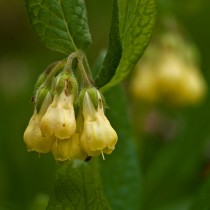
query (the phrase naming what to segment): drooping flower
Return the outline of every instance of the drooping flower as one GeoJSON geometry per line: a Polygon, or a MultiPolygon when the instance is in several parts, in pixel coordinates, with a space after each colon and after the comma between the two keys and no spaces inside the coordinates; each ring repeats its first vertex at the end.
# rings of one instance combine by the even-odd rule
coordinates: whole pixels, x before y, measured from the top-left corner
{"type": "Polygon", "coordinates": [[[137,65],[135,73],[135,74],[132,79],[130,86],[130,89],[132,94],[136,99],[140,99],[149,102],[156,102],[158,99],[158,95],[156,78],[154,74],[154,70],[152,65],[147,63],[142,63],[141,65],[137,65]],[[140,69],[137,70],[137,67],[138,68],[140,69]]]}
{"type": "Polygon", "coordinates": [[[64,139],[69,138],[72,136],[75,131],[76,127],[75,115],[73,106],[74,98],[73,94],[67,95],[66,94],[64,90],[60,95],[56,94],[54,97],[53,101],[48,108],[46,113],[41,120],[41,130],[44,136],[54,136],[60,139],[64,139]]]}
{"type": "Polygon", "coordinates": [[[50,151],[54,140],[53,138],[45,137],[43,137],[40,127],[40,121],[46,110],[49,105],[51,98],[50,94],[48,93],[45,98],[43,102],[39,111],[38,113],[36,107],[33,115],[30,120],[28,125],[24,133],[24,141],[28,149],[28,151],[36,151],[40,153],[46,153],[50,151]]]}
{"type": "Polygon", "coordinates": [[[66,139],[62,141],[55,141],[52,147],[52,152],[54,156],[55,159],[59,161],[72,160],[77,159],[84,160],[87,156],[87,155],[82,149],[80,145],[80,134],[78,133],[74,133],[72,137],[70,139],[66,139]]]}
{"type": "Polygon", "coordinates": [[[90,97],[90,96],[87,90],[84,95],[83,104],[83,112],[84,120],[83,131],[81,137],[81,145],[84,151],[90,156],[96,156],[105,153],[110,155],[115,148],[115,145],[117,142],[118,137],[115,131],[106,117],[104,113],[102,99],[100,94],[98,90],[95,89],[96,93],[97,93],[98,101],[97,107],[95,107],[93,102],[90,97]]]}

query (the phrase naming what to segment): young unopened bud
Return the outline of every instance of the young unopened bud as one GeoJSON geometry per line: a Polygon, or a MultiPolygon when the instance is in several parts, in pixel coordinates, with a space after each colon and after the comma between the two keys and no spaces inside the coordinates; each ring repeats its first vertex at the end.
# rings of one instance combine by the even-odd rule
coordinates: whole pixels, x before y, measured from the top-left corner
{"type": "Polygon", "coordinates": [[[83,112],[84,120],[83,131],[81,137],[81,145],[84,151],[90,156],[96,156],[103,153],[110,154],[115,149],[115,145],[117,141],[117,135],[115,131],[112,127],[110,123],[104,114],[102,99],[102,98],[98,90],[95,89],[96,92],[98,97],[98,104],[97,108],[95,108],[91,98],[87,90],[86,93],[85,91],[83,102],[83,112]]]}
{"type": "Polygon", "coordinates": [[[59,95],[55,94],[53,101],[48,108],[47,111],[41,120],[41,129],[44,136],[55,136],[60,139],[63,139],[70,138],[73,134],[75,132],[76,126],[75,116],[73,104],[74,102],[74,97],[72,94],[67,96],[65,92],[64,91],[59,95]]]}
{"type": "Polygon", "coordinates": [[[80,145],[80,136],[78,133],[74,133],[72,137],[70,139],[66,139],[62,141],[55,141],[55,142],[52,147],[52,152],[54,156],[55,159],[59,161],[72,160],[79,159],[84,161],[87,156],[87,155],[82,149],[80,145]]]}

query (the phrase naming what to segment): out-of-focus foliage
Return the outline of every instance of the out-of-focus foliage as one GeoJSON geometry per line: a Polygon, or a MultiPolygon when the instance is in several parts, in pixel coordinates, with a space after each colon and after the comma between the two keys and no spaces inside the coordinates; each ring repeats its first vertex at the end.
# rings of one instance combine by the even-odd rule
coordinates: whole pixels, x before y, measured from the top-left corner
{"type": "MultiPolygon", "coordinates": [[[[0,209],[7,210],[33,210],[37,209],[41,210],[46,208],[48,196],[52,190],[57,165],[50,155],[43,155],[39,158],[37,154],[27,153],[22,139],[22,135],[32,111],[30,100],[37,75],[52,61],[61,57],[60,55],[49,51],[37,39],[29,25],[23,3],[18,0],[0,1],[0,95],[1,99],[0,116],[1,133],[0,142],[0,209]]],[[[163,107],[154,107],[142,106],[140,110],[133,102],[128,109],[134,123],[139,154],[139,166],[142,173],[138,181],[141,187],[140,209],[145,210],[202,210],[209,209],[208,195],[210,190],[209,183],[210,172],[209,168],[210,162],[210,143],[209,139],[210,117],[210,99],[208,93],[206,99],[201,105],[180,109],[175,109],[163,107]],[[131,111],[131,107],[136,111],[131,111]],[[138,135],[141,130],[141,136],[138,135]]],[[[209,39],[210,31],[208,27],[209,19],[210,2],[206,0],[188,0],[184,2],[180,0],[157,0],[159,15],[166,13],[175,15],[187,30],[197,46],[201,54],[201,69],[209,86],[210,80],[210,54],[209,39]]],[[[107,45],[108,30],[111,14],[112,1],[86,1],[90,26],[94,42],[87,53],[92,65],[98,52],[107,45]]],[[[113,206],[119,206],[124,205],[110,200],[111,193],[121,190],[122,198],[125,194],[132,199],[132,195],[126,187],[119,189],[124,184],[116,183],[112,192],[104,190],[108,199],[113,206]]],[[[113,158],[109,157],[106,161],[101,163],[102,171],[111,166],[112,162],[107,162],[113,158]]],[[[110,108],[118,109],[114,107],[120,106],[119,100],[110,101],[110,108]]],[[[118,176],[118,174],[106,172],[111,176],[118,176]]],[[[119,93],[113,93],[115,98],[119,97],[119,93]]],[[[113,179],[107,181],[102,179],[104,185],[113,179]]],[[[128,121],[127,116],[120,121],[128,121]]],[[[116,126],[118,122],[113,121],[116,126]]],[[[130,167],[125,165],[126,169],[130,167]]]]}

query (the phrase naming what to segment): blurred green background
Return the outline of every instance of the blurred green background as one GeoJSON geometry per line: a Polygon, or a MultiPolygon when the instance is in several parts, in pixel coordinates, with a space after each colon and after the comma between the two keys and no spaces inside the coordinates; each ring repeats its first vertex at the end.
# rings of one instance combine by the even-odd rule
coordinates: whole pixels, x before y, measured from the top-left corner
{"type": "MultiPolygon", "coordinates": [[[[60,59],[63,55],[47,50],[33,32],[28,20],[23,1],[17,0],[0,0],[0,124],[0,210],[14,210],[18,209],[25,210],[42,209],[46,204],[47,196],[52,190],[57,164],[50,154],[42,155],[27,152],[22,138],[24,130],[33,111],[33,105],[30,101],[33,91],[33,87],[38,76],[52,61],[60,59]]],[[[184,110],[168,111],[164,110],[163,113],[170,119],[176,119],[180,122],[178,134],[170,141],[163,141],[161,137],[152,135],[142,135],[140,139],[140,154],[139,158],[142,170],[143,180],[142,193],[142,210],[169,209],[188,209],[189,204],[201,189],[203,184],[209,180],[210,172],[210,99],[208,95],[204,103],[198,106],[186,108],[184,110]]],[[[210,79],[210,44],[209,40],[210,34],[209,22],[210,18],[210,2],[206,0],[159,0],[157,4],[159,14],[174,14],[186,28],[200,50],[202,62],[201,68],[209,85],[210,79]]],[[[88,52],[88,58],[92,66],[99,52],[107,46],[112,4],[112,0],[86,0],[90,29],[92,34],[93,42],[88,52]]]]}

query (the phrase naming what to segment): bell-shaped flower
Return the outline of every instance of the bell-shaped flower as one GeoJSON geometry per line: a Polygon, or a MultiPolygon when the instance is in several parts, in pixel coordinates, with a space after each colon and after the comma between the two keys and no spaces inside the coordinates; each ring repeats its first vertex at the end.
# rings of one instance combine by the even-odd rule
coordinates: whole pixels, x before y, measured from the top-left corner
{"type": "Polygon", "coordinates": [[[50,94],[47,94],[47,95],[44,100],[39,111],[39,113],[37,113],[37,109],[35,109],[34,113],[30,120],[28,125],[24,133],[24,141],[28,149],[28,151],[36,151],[40,153],[46,153],[50,151],[54,140],[53,138],[45,137],[43,137],[40,127],[40,121],[47,108],[48,107],[51,100],[50,94]]]}
{"type": "Polygon", "coordinates": [[[159,90],[160,94],[163,98],[169,99],[172,98],[172,101],[179,93],[179,89],[180,85],[182,82],[183,73],[185,69],[185,63],[178,57],[179,56],[166,54],[167,55],[162,55],[162,57],[160,57],[159,61],[156,66],[157,70],[156,74],[158,90],[159,90]]]}
{"type": "Polygon", "coordinates": [[[98,96],[98,105],[97,109],[95,108],[87,91],[86,92],[84,96],[83,105],[83,111],[84,121],[83,130],[80,141],[81,141],[81,145],[84,151],[90,156],[96,156],[100,154],[105,154],[103,153],[110,154],[115,149],[115,145],[117,142],[118,137],[115,131],[112,127],[110,123],[104,114],[102,100],[100,93],[96,89],[98,96]]]}
{"type": "Polygon", "coordinates": [[[154,69],[152,65],[147,63],[142,63],[141,65],[137,65],[135,73],[132,78],[130,85],[130,90],[132,94],[136,99],[140,99],[144,101],[151,102],[156,102],[158,99],[158,94],[157,87],[156,76],[154,72],[154,69]]]}
{"type": "Polygon", "coordinates": [[[52,147],[52,152],[53,154],[55,159],[59,161],[72,160],[79,159],[84,161],[87,156],[87,155],[82,149],[80,143],[80,134],[78,133],[74,133],[72,137],[70,139],[66,139],[62,141],[55,141],[52,147]]]}
{"type": "Polygon", "coordinates": [[[73,94],[67,95],[66,95],[65,91],[62,91],[60,95],[56,94],[54,97],[53,101],[48,108],[45,114],[41,120],[41,130],[44,136],[54,136],[60,139],[66,139],[71,137],[75,131],[76,127],[75,115],[73,106],[74,98],[73,94]]]}
{"type": "Polygon", "coordinates": [[[40,115],[36,113],[34,113],[34,114],[31,118],[27,127],[24,133],[24,141],[27,146],[29,152],[30,151],[36,151],[40,153],[46,153],[50,151],[54,140],[52,137],[43,137],[41,132],[40,125],[40,115]]]}
{"type": "Polygon", "coordinates": [[[193,104],[199,102],[203,99],[205,95],[207,90],[206,83],[202,75],[199,70],[192,66],[191,68],[189,65],[189,68],[185,70],[184,74],[183,75],[183,81],[180,88],[180,95],[179,99],[180,103],[185,104],[193,104]]]}

